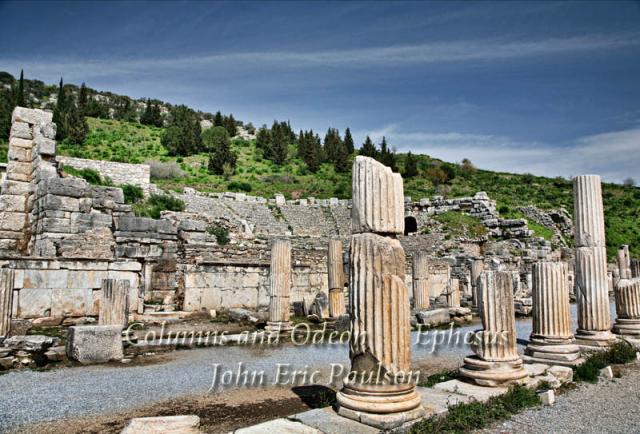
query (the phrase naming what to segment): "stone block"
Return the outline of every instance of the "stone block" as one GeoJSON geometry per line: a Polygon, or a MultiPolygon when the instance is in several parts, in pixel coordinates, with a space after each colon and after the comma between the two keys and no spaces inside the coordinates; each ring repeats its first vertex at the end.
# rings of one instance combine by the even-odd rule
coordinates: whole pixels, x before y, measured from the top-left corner
{"type": "Polygon", "coordinates": [[[449,381],[436,384],[433,388],[437,390],[446,391],[468,396],[480,402],[484,402],[493,397],[502,395],[508,392],[508,388],[500,386],[496,387],[486,387],[464,382],[459,380],[451,380],[449,381]]]}
{"type": "Polygon", "coordinates": [[[122,360],[123,356],[122,331],[122,326],[105,325],[99,326],[73,326],[69,328],[66,351],[69,358],[77,361],[83,364],[88,364],[105,363],[111,361],[122,360]]]}
{"type": "Polygon", "coordinates": [[[600,377],[602,378],[609,379],[613,379],[614,377],[613,371],[610,365],[606,367],[601,369],[600,372],[600,377]]]}
{"type": "Polygon", "coordinates": [[[271,434],[275,433],[282,434],[321,434],[324,432],[301,423],[281,418],[273,420],[256,425],[245,428],[239,429],[234,432],[236,434],[271,434]]]}
{"type": "Polygon", "coordinates": [[[23,230],[25,226],[26,220],[26,214],[17,212],[0,212],[0,230],[5,231],[11,231],[18,232],[23,230]]]}
{"type": "Polygon", "coordinates": [[[42,124],[51,123],[53,117],[53,113],[38,109],[32,109],[21,107],[15,107],[12,114],[12,123],[19,122],[38,125],[42,124]]]}
{"type": "Polygon", "coordinates": [[[17,181],[5,180],[2,190],[2,194],[21,195],[29,195],[31,187],[29,183],[25,182],[17,181]]]}
{"type": "Polygon", "coordinates": [[[30,163],[25,163],[13,161],[9,161],[7,164],[7,172],[6,179],[16,181],[29,182],[31,177],[32,167],[30,163]]]}
{"type": "Polygon", "coordinates": [[[49,232],[54,233],[64,233],[62,234],[74,233],[75,231],[71,224],[70,219],[62,218],[44,218],[39,221],[38,227],[38,232],[36,232],[41,234],[49,232]]]}
{"type": "Polygon", "coordinates": [[[62,317],[71,316],[76,317],[88,315],[91,313],[93,302],[92,288],[54,288],[52,291],[52,299],[51,316],[58,317],[62,317]]]}
{"type": "Polygon", "coordinates": [[[79,202],[78,198],[57,195],[47,194],[42,199],[41,205],[43,210],[53,210],[73,212],[79,212],[79,202]]]}
{"type": "Polygon", "coordinates": [[[39,352],[45,351],[49,348],[59,344],[60,338],[41,335],[21,335],[19,336],[13,336],[8,338],[3,342],[4,346],[10,347],[15,350],[39,352]]]}
{"type": "Polygon", "coordinates": [[[10,147],[8,151],[7,156],[8,161],[30,162],[32,158],[32,151],[30,148],[14,147],[10,147]]]}
{"type": "Polygon", "coordinates": [[[21,195],[14,195],[2,194],[0,197],[0,210],[8,212],[24,212],[26,209],[26,197],[21,195]]]}
{"type": "Polygon", "coordinates": [[[433,388],[417,387],[415,388],[420,395],[422,404],[428,414],[438,415],[448,412],[448,407],[464,403],[468,403],[472,399],[468,396],[446,391],[438,390],[433,388]]]}
{"type": "Polygon", "coordinates": [[[431,327],[437,326],[443,324],[448,324],[451,320],[450,321],[449,309],[445,308],[440,309],[436,309],[424,311],[417,312],[416,316],[420,324],[425,325],[431,327]]]}
{"type": "Polygon", "coordinates": [[[152,417],[136,418],[131,420],[121,433],[122,434],[198,434],[202,433],[199,429],[200,423],[199,417],[194,415],[182,415],[180,416],[168,416],[152,417]]]}
{"type": "Polygon", "coordinates": [[[51,156],[56,156],[56,141],[48,138],[38,134],[34,140],[34,144],[36,148],[40,155],[51,156]]]}
{"type": "Polygon", "coordinates": [[[334,409],[330,407],[315,409],[289,416],[290,420],[300,422],[309,427],[317,429],[326,434],[360,433],[363,434],[375,434],[380,433],[378,429],[371,427],[341,416],[336,413],[334,409]]]}
{"type": "Polygon", "coordinates": [[[17,297],[14,296],[14,300],[17,299],[18,306],[17,309],[17,316],[20,318],[34,318],[46,316],[50,315],[52,304],[52,289],[46,288],[24,288],[19,291],[17,297]]]}
{"type": "Polygon", "coordinates": [[[57,125],[52,122],[48,122],[39,125],[39,132],[45,137],[49,139],[55,139],[56,135],[56,130],[57,130],[56,126],[57,125]]]}
{"type": "Polygon", "coordinates": [[[11,126],[10,137],[20,138],[22,139],[31,140],[33,136],[31,128],[28,123],[22,122],[14,122],[11,126]]]}
{"type": "Polygon", "coordinates": [[[24,269],[23,288],[66,288],[67,284],[69,271],[62,269],[24,269]]]}
{"type": "Polygon", "coordinates": [[[83,198],[89,185],[84,179],[73,177],[68,177],[66,178],[52,178],[45,181],[42,188],[45,193],[47,193],[58,196],[63,196],[77,198],[83,198]]]}
{"type": "Polygon", "coordinates": [[[33,141],[31,140],[24,139],[15,137],[11,137],[9,141],[9,147],[18,147],[22,148],[31,149],[33,146],[33,141]]]}
{"type": "Polygon", "coordinates": [[[538,395],[543,405],[550,406],[552,406],[555,402],[555,394],[554,390],[546,390],[548,391],[539,392],[538,395]]]}

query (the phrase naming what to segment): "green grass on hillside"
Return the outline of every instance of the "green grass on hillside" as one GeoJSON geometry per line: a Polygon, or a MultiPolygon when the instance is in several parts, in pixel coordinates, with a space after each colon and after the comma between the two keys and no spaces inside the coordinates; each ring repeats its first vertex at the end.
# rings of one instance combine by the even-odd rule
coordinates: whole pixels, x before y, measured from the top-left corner
{"type": "MultiPolygon", "coordinates": [[[[332,197],[349,198],[351,193],[351,173],[336,173],[331,165],[326,164],[315,174],[309,172],[301,160],[295,157],[295,147],[291,145],[288,162],[280,167],[263,158],[253,142],[233,140],[232,148],[238,155],[237,171],[229,179],[207,173],[208,156],[204,154],[183,158],[169,157],[160,142],[163,129],[122,121],[87,118],[91,130],[83,146],[74,146],[60,142],[58,149],[59,154],[87,158],[136,163],[152,160],[177,163],[184,173],[176,179],[153,179],[160,187],[180,191],[185,185],[203,191],[246,191],[253,195],[266,196],[281,193],[290,198],[306,197],[327,198],[332,197]]],[[[454,164],[448,165],[453,175],[445,184],[435,185],[425,173],[426,169],[441,162],[425,155],[418,155],[420,176],[405,181],[405,194],[415,200],[436,195],[455,197],[472,195],[479,191],[485,191],[496,201],[499,208],[504,207],[514,210],[519,206],[532,205],[545,209],[564,207],[571,212],[573,205],[571,181],[561,178],[546,178],[528,174],[522,175],[469,168],[454,164]]],[[[640,257],[640,188],[603,183],[603,188],[607,233],[608,257],[613,258],[620,244],[630,244],[633,256],[640,257]]],[[[548,229],[529,220],[529,225],[537,235],[550,240],[554,234],[548,229]]],[[[403,168],[405,154],[398,154],[398,167],[403,168]]],[[[2,155],[2,144],[0,144],[0,160],[2,155]]]]}
{"type": "Polygon", "coordinates": [[[443,224],[448,229],[448,234],[452,237],[460,237],[479,238],[487,234],[487,230],[479,219],[460,212],[448,211],[434,216],[433,219],[443,224]]]}

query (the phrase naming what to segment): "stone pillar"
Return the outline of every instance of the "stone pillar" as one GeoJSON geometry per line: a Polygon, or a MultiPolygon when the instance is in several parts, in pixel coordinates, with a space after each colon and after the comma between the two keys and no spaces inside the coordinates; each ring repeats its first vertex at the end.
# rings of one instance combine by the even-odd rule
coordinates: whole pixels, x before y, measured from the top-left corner
{"type": "Polygon", "coordinates": [[[573,178],[574,217],[576,252],[576,295],[578,306],[578,328],[576,332],[576,342],[585,349],[591,350],[608,346],[614,342],[615,338],[610,331],[611,325],[609,305],[607,274],[607,264],[604,219],[600,177],[596,175],[581,175],[573,178]]]}
{"type": "Polygon", "coordinates": [[[291,259],[291,242],[287,239],[274,239],[272,243],[271,252],[270,283],[270,293],[269,320],[266,328],[271,331],[285,331],[291,329],[289,305],[292,276],[291,259]]]}
{"type": "Polygon", "coordinates": [[[631,262],[631,274],[632,278],[639,278],[640,276],[640,260],[636,259],[632,259],[631,262]]]}
{"type": "Polygon", "coordinates": [[[430,308],[429,275],[428,254],[423,251],[418,251],[413,254],[413,263],[412,267],[413,277],[413,289],[414,307],[416,311],[426,310],[430,308]]]}
{"type": "Polygon", "coordinates": [[[640,278],[621,280],[615,290],[616,309],[617,317],[613,328],[613,332],[634,344],[636,348],[640,347],[640,278]]]}
{"type": "Polygon", "coordinates": [[[411,372],[410,304],[408,290],[404,283],[405,273],[405,255],[402,247],[395,235],[403,233],[404,219],[404,204],[402,178],[375,160],[367,157],[357,156],[353,166],[353,207],[352,212],[353,232],[350,249],[350,312],[352,332],[350,342],[351,373],[344,380],[344,386],[337,394],[338,414],[381,429],[391,429],[425,415],[411,372]]]}
{"type": "Polygon", "coordinates": [[[617,263],[619,272],[619,276],[621,280],[626,280],[632,278],[631,264],[631,259],[629,255],[629,250],[628,245],[624,245],[620,247],[617,253],[617,263]]]}
{"type": "Polygon", "coordinates": [[[344,276],[343,255],[343,242],[339,239],[330,239],[328,247],[328,277],[329,299],[329,313],[331,318],[338,318],[346,314],[344,294],[344,286],[345,280],[344,276]]]}
{"type": "Polygon", "coordinates": [[[471,277],[472,299],[472,305],[477,308],[478,302],[478,279],[484,268],[484,261],[481,259],[473,259],[471,265],[471,277]]]}
{"type": "Polygon", "coordinates": [[[119,325],[126,329],[128,324],[128,300],[130,284],[129,280],[104,279],[101,286],[102,292],[102,299],[100,304],[99,319],[98,325],[119,325]]]}
{"type": "Polygon", "coordinates": [[[571,330],[571,320],[569,303],[568,270],[567,264],[559,262],[540,262],[533,265],[532,274],[533,326],[531,336],[523,358],[525,361],[567,366],[576,366],[584,361],[580,356],[580,348],[575,344],[573,334],[571,330]]]}
{"type": "Polygon", "coordinates": [[[482,320],[483,330],[476,331],[472,345],[475,356],[465,357],[464,365],[460,370],[460,374],[479,385],[488,386],[497,386],[521,381],[528,376],[527,372],[523,367],[523,362],[517,353],[513,293],[513,277],[511,272],[488,271],[481,273],[479,280],[479,302],[478,306],[482,320]]]}
{"type": "Polygon", "coordinates": [[[460,307],[460,286],[459,279],[455,278],[450,279],[450,284],[449,289],[447,295],[447,307],[452,308],[456,308],[460,307]]]}
{"type": "Polygon", "coordinates": [[[14,285],[14,270],[10,269],[0,269],[0,337],[7,337],[10,331],[11,325],[12,304],[14,285]]]}

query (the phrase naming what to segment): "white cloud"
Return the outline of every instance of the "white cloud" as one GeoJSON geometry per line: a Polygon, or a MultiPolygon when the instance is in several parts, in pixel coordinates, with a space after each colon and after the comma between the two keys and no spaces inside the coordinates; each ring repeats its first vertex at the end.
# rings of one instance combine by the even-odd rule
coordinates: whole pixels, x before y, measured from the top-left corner
{"type": "Polygon", "coordinates": [[[544,176],[561,176],[568,177],[579,174],[599,174],[608,182],[622,182],[626,177],[640,178],[640,128],[605,133],[583,137],[563,146],[553,146],[546,143],[517,141],[504,136],[458,133],[400,132],[396,125],[388,125],[381,129],[367,132],[372,138],[378,141],[384,135],[392,146],[396,146],[399,151],[428,154],[446,161],[458,162],[467,157],[479,168],[516,173],[531,173],[544,176]]]}
{"type": "Polygon", "coordinates": [[[552,55],[595,52],[640,45],[640,33],[621,33],[605,35],[594,35],[524,41],[500,40],[496,39],[482,40],[441,41],[412,45],[309,51],[285,51],[239,52],[167,58],[125,59],[82,59],[24,61],[20,59],[0,59],[0,68],[16,70],[24,67],[33,75],[38,76],[56,71],[71,79],[85,79],[93,77],[116,76],[162,71],[167,72],[193,70],[198,68],[221,72],[228,69],[259,67],[287,68],[296,67],[348,67],[352,68],[376,66],[381,67],[414,64],[433,64],[455,62],[475,62],[537,57],[552,55]]]}

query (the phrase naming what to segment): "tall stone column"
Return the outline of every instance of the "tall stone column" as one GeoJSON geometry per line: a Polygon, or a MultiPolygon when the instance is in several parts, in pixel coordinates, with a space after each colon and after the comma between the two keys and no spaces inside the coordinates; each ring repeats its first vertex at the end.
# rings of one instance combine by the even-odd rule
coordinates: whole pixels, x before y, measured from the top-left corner
{"type": "Polygon", "coordinates": [[[623,280],[632,279],[631,263],[631,259],[629,255],[629,250],[628,245],[624,245],[620,247],[617,253],[617,262],[619,273],[619,278],[623,280]]]}
{"type": "Polygon", "coordinates": [[[330,239],[328,247],[328,277],[329,299],[329,313],[331,318],[338,318],[346,314],[344,294],[344,284],[345,282],[343,260],[343,242],[339,239],[330,239]]]}
{"type": "Polygon", "coordinates": [[[405,255],[402,247],[396,236],[404,231],[404,204],[402,178],[372,158],[357,156],[353,166],[353,207],[352,212],[353,232],[350,249],[350,312],[352,332],[350,342],[351,370],[337,396],[338,411],[342,416],[383,429],[391,429],[425,415],[411,372],[410,304],[408,290],[404,283],[405,273],[405,255]]]}
{"type": "Polygon", "coordinates": [[[575,343],[571,327],[570,309],[569,305],[568,268],[566,263],[554,262],[537,262],[532,268],[533,327],[528,346],[525,350],[524,360],[528,361],[567,366],[576,366],[584,361],[580,356],[580,349],[575,343]]]}
{"type": "Polygon", "coordinates": [[[291,254],[291,242],[287,239],[276,239],[272,240],[271,253],[269,319],[266,329],[270,331],[285,331],[291,329],[290,316],[290,291],[292,279],[291,254]]]}
{"type": "Polygon", "coordinates": [[[640,260],[636,259],[632,259],[631,262],[631,272],[632,278],[639,278],[640,276],[640,260]]]}
{"type": "Polygon", "coordinates": [[[479,279],[479,309],[484,330],[476,331],[472,345],[475,356],[465,357],[464,365],[460,370],[460,374],[479,385],[488,386],[496,386],[518,382],[527,377],[527,372],[523,367],[523,362],[517,352],[513,295],[513,276],[510,272],[490,271],[482,272],[479,279]]]}
{"type": "Polygon", "coordinates": [[[478,302],[478,279],[484,268],[484,261],[481,259],[473,259],[471,263],[471,277],[472,299],[472,305],[477,308],[478,302]]]}
{"type": "Polygon", "coordinates": [[[447,300],[447,307],[452,308],[456,308],[460,307],[460,286],[459,279],[455,278],[450,279],[450,283],[446,298],[447,300]]]}
{"type": "Polygon", "coordinates": [[[102,298],[100,306],[98,325],[118,325],[127,328],[128,322],[128,314],[129,308],[128,303],[128,299],[130,284],[129,280],[104,279],[101,286],[102,292],[102,298]]]}
{"type": "Polygon", "coordinates": [[[0,269],[0,337],[5,337],[9,334],[11,326],[11,321],[12,305],[14,285],[14,270],[10,269],[0,269]]]}
{"type": "Polygon", "coordinates": [[[430,308],[429,273],[428,257],[427,252],[422,251],[418,251],[413,254],[412,270],[413,274],[413,289],[414,307],[416,311],[426,310],[430,308]]]}
{"type": "Polygon", "coordinates": [[[576,332],[576,342],[585,349],[590,350],[610,346],[616,339],[610,331],[611,325],[609,305],[607,274],[607,264],[604,219],[600,177],[596,175],[581,175],[573,178],[574,218],[576,253],[576,296],[578,304],[578,328],[576,332]]]}
{"type": "Polygon", "coordinates": [[[640,278],[621,280],[615,290],[616,309],[617,317],[613,328],[613,332],[634,344],[638,349],[640,346],[640,278]]]}

